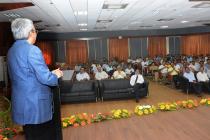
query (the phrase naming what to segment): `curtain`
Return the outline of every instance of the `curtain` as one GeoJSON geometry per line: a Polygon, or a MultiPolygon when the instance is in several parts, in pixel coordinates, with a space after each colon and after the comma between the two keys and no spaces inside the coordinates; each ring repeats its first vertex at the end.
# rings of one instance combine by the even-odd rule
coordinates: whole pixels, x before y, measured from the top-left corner
{"type": "Polygon", "coordinates": [[[54,61],[54,55],[55,57],[54,52],[54,47],[52,42],[48,41],[37,41],[35,45],[39,47],[41,50],[44,58],[47,65],[53,65],[54,61]]]}
{"type": "Polygon", "coordinates": [[[66,49],[66,60],[67,58],[66,62],[72,67],[73,67],[77,64],[82,63],[86,63],[87,61],[88,54],[87,47],[87,41],[79,40],[68,40],[66,46],[67,46],[66,49]]]}
{"type": "Polygon", "coordinates": [[[109,39],[109,59],[111,60],[113,58],[117,58],[119,60],[124,60],[124,61],[128,59],[128,38],[118,39],[114,38],[110,38],[112,39],[109,39]]]}
{"type": "Polygon", "coordinates": [[[149,57],[153,57],[157,55],[165,56],[166,54],[166,37],[149,37],[148,40],[149,38],[148,45],[148,49],[149,57]]]}
{"type": "Polygon", "coordinates": [[[210,34],[205,34],[201,35],[192,35],[182,36],[181,39],[181,53],[187,55],[195,55],[193,56],[199,55],[203,55],[210,54],[210,34]]]}

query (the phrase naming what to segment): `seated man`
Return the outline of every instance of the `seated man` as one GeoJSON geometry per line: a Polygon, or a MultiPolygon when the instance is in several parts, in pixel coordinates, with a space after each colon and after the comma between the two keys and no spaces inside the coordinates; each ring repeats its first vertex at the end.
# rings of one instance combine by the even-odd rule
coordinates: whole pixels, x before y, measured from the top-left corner
{"type": "Polygon", "coordinates": [[[171,76],[174,83],[175,87],[178,87],[178,81],[179,69],[177,69],[175,65],[173,64],[175,63],[171,63],[171,65],[169,69],[168,67],[168,72],[170,76],[171,76]]]}
{"type": "Polygon", "coordinates": [[[117,69],[113,74],[113,78],[116,79],[125,79],[126,78],[126,74],[123,70],[122,72],[122,68],[119,66],[118,65],[117,69]]]}
{"type": "Polygon", "coordinates": [[[161,75],[164,81],[166,79],[168,72],[168,67],[167,69],[166,65],[164,61],[158,68],[160,71],[161,75]]]}
{"type": "Polygon", "coordinates": [[[139,89],[141,89],[143,87],[144,79],[142,75],[140,73],[139,69],[136,69],[135,74],[136,75],[132,75],[130,79],[130,85],[134,87],[134,91],[136,98],[136,102],[139,102],[140,94],[139,89]]]}
{"type": "Polygon", "coordinates": [[[196,81],[194,74],[190,69],[191,68],[187,67],[186,66],[184,74],[182,75],[189,80],[190,84],[196,93],[198,97],[201,97],[201,87],[199,83],[197,82],[196,81]]]}
{"type": "Polygon", "coordinates": [[[77,75],[76,73],[76,80],[79,81],[83,81],[90,80],[90,77],[88,73],[86,72],[85,71],[84,67],[82,67],[81,66],[80,71],[77,75]]]}
{"type": "Polygon", "coordinates": [[[130,63],[128,66],[129,67],[125,69],[125,72],[128,77],[129,77],[134,74],[134,70],[131,65],[130,63]]]}
{"type": "Polygon", "coordinates": [[[206,88],[209,93],[210,91],[209,78],[208,77],[206,72],[205,72],[203,67],[201,67],[199,72],[198,72],[196,76],[197,76],[197,79],[200,84],[201,84],[202,88],[206,88]]]}
{"type": "Polygon", "coordinates": [[[101,66],[98,66],[97,69],[97,73],[96,71],[95,78],[96,80],[100,80],[107,79],[108,78],[108,74],[104,71],[102,70],[101,66]]]}

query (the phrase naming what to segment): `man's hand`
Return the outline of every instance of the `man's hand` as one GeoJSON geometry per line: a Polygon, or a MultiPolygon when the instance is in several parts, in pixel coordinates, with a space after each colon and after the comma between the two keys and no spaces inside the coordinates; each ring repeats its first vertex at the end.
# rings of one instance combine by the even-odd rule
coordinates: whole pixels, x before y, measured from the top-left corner
{"type": "Polygon", "coordinates": [[[52,73],[56,75],[57,77],[58,78],[59,78],[63,76],[63,72],[58,68],[58,69],[52,71],[52,73]]]}

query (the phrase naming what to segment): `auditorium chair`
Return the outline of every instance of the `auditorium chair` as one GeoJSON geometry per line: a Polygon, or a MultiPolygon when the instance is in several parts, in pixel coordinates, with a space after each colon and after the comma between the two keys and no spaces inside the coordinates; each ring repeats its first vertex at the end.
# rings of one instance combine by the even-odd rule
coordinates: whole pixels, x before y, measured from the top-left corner
{"type": "Polygon", "coordinates": [[[92,101],[96,101],[97,102],[99,96],[98,95],[98,81],[92,80],[88,81],[84,81],[80,82],[76,81],[75,82],[69,81],[61,81],[60,84],[59,89],[60,87],[61,102],[64,103],[82,102],[92,101]]]}
{"type": "MultiPolygon", "coordinates": [[[[133,88],[130,84],[130,81],[127,79],[105,79],[107,80],[103,80],[99,81],[99,85],[101,101],[105,100],[114,99],[124,99],[135,98],[135,94],[133,92],[133,88]]],[[[144,97],[149,95],[149,93],[148,89],[149,83],[146,81],[145,80],[144,86],[141,90],[140,95],[140,97],[144,97]]]]}

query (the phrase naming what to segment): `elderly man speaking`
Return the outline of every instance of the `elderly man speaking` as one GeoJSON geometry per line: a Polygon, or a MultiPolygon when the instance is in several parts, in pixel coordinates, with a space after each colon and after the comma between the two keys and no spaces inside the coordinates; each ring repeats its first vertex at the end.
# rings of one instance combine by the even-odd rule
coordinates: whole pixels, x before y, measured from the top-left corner
{"type": "Polygon", "coordinates": [[[37,31],[36,31],[32,21],[28,19],[22,18],[18,18],[13,21],[11,25],[11,29],[15,40],[16,40],[8,52],[8,69],[12,87],[12,118],[14,122],[22,126],[25,133],[26,140],[51,140],[55,139],[52,134],[54,133],[52,126],[53,126],[52,119],[53,112],[52,111],[52,94],[51,90],[49,86],[56,86],[58,83],[58,79],[64,74],[58,69],[51,72],[48,68],[43,58],[41,50],[36,46],[32,45],[35,43],[37,35],[37,31]]]}

